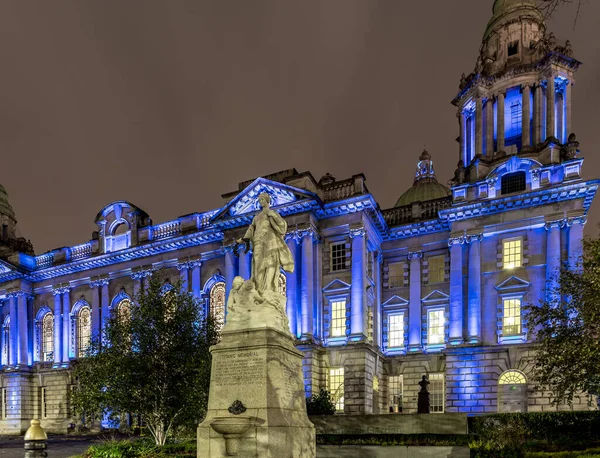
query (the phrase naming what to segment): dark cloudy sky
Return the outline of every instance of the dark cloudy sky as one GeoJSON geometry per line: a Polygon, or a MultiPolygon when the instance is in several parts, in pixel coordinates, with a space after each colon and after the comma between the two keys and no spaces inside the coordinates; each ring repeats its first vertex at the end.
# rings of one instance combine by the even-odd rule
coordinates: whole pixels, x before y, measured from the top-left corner
{"type": "MultiPolygon", "coordinates": [[[[340,179],[363,172],[368,186],[382,207],[388,209],[411,183],[417,158],[425,144],[433,156],[439,180],[445,183],[453,174],[457,158],[457,120],[450,100],[456,95],[460,74],[473,69],[484,28],[491,14],[492,0],[143,0],[4,0],[0,1],[0,150],[3,158],[0,179],[17,214],[21,234],[32,240],[37,253],[90,240],[96,213],[111,200],[126,199],[146,210],[156,223],[184,214],[216,208],[222,204],[220,194],[236,189],[239,182],[290,167],[311,171],[317,179],[327,171],[340,179]]],[[[573,31],[574,9],[567,6],[550,24],[559,41],[569,38],[583,67],[579,70],[574,96],[573,122],[586,160],[586,177],[600,176],[600,41],[597,37],[600,1],[587,3],[573,31]]],[[[593,207],[588,232],[595,232],[600,216],[600,203],[593,207]]]]}

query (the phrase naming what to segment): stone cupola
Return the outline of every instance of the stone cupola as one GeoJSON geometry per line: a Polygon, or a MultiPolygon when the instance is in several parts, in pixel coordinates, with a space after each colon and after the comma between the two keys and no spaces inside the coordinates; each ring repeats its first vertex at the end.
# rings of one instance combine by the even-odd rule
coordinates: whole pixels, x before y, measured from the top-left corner
{"type": "Polygon", "coordinates": [[[430,154],[425,148],[419,158],[416,171],[413,186],[402,194],[396,203],[395,207],[400,207],[412,204],[418,202],[423,202],[443,198],[450,195],[450,190],[445,186],[438,182],[435,174],[433,162],[430,154]]]}
{"type": "Polygon", "coordinates": [[[17,223],[15,213],[8,200],[8,194],[3,186],[0,184],[0,257],[5,257],[15,252],[20,252],[32,255],[34,253],[32,244],[24,238],[18,236],[17,223]]]}
{"type": "Polygon", "coordinates": [[[534,0],[494,0],[492,15],[485,29],[474,71],[467,76],[463,74],[459,87],[459,92],[452,103],[458,108],[459,133],[459,158],[464,164],[465,182],[475,182],[483,178],[501,161],[514,154],[524,155],[543,164],[557,164],[563,159],[563,151],[573,130],[571,123],[571,93],[575,75],[580,63],[573,58],[573,52],[569,40],[558,46],[555,36],[547,31],[543,14],[534,0]]]}

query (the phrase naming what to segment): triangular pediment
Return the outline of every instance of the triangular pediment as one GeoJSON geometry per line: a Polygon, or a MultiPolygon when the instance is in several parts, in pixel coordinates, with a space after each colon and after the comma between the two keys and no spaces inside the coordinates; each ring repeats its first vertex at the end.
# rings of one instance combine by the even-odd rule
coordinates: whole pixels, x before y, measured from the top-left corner
{"type": "Polygon", "coordinates": [[[448,301],[450,297],[446,294],[438,290],[435,290],[422,299],[422,302],[430,303],[435,302],[446,302],[448,301]]]}
{"type": "Polygon", "coordinates": [[[0,260],[0,275],[15,271],[15,267],[10,264],[4,261],[0,260]]]}
{"type": "Polygon", "coordinates": [[[261,193],[265,192],[271,196],[271,205],[275,210],[289,207],[298,204],[314,202],[320,202],[318,196],[311,192],[281,183],[262,178],[258,178],[249,185],[229,202],[219,211],[215,215],[212,220],[214,222],[253,213],[261,209],[258,202],[258,197],[261,193]]]}
{"type": "Polygon", "coordinates": [[[395,295],[391,297],[381,305],[384,307],[397,307],[408,306],[409,302],[409,301],[399,296],[395,295]]]}
{"type": "Polygon", "coordinates": [[[323,290],[324,293],[328,293],[346,291],[350,290],[351,286],[351,285],[343,281],[338,279],[334,279],[334,280],[324,287],[323,290]]]}
{"type": "Polygon", "coordinates": [[[511,276],[511,277],[501,283],[495,287],[498,291],[505,290],[524,289],[530,286],[530,282],[522,279],[515,276],[511,276]]]}

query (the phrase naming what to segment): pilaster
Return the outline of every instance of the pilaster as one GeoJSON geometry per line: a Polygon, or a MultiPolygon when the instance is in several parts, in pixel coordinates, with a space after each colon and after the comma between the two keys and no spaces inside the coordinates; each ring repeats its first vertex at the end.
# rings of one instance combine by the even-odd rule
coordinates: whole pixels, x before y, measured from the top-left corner
{"type": "Polygon", "coordinates": [[[352,243],[352,247],[351,260],[352,264],[351,277],[351,300],[350,341],[362,341],[366,339],[365,329],[366,315],[365,280],[366,232],[363,226],[351,228],[349,233],[352,243]]]}
{"type": "Polygon", "coordinates": [[[531,90],[530,85],[526,84],[521,87],[522,97],[522,146],[530,146],[531,142],[530,129],[530,104],[531,90]]]}
{"type": "Polygon", "coordinates": [[[543,86],[538,83],[534,87],[534,99],[533,122],[533,144],[536,145],[542,142],[543,135],[542,130],[542,114],[543,86]]]}
{"type": "Polygon", "coordinates": [[[569,264],[569,269],[573,271],[578,271],[582,269],[581,261],[583,254],[583,230],[588,218],[584,216],[580,216],[576,217],[572,217],[568,219],[567,224],[569,228],[568,248],[569,258],[568,262],[569,264]]]}
{"type": "Polygon", "coordinates": [[[297,231],[302,244],[301,269],[301,290],[300,294],[301,308],[301,340],[312,341],[314,337],[314,328],[313,330],[314,316],[313,310],[314,304],[314,243],[317,237],[317,231],[311,226],[297,231]]]}
{"type": "Polygon", "coordinates": [[[481,96],[476,96],[476,118],[475,141],[475,156],[483,153],[483,101],[481,96]]]}
{"type": "Polygon", "coordinates": [[[497,151],[501,152],[505,150],[505,92],[500,92],[497,96],[497,151]]]}
{"type": "Polygon", "coordinates": [[[561,265],[561,229],[565,224],[565,220],[557,220],[555,221],[547,222],[545,226],[547,231],[546,271],[546,301],[553,303],[557,298],[561,265]]]}
{"type": "Polygon", "coordinates": [[[546,90],[546,138],[555,137],[555,79],[554,75],[548,77],[547,81],[546,90]]]}
{"type": "Polygon", "coordinates": [[[63,320],[61,308],[62,304],[61,298],[62,294],[62,289],[59,284],[53,287],[52,292],[54,296],[54,367],[58,367],[61,365],[63,340],[62,335],[63,328],[62,323],[63,320]]]}
{"type": "Polygon", "coordinates": [[[408,253],[408,258],[410,262],[410,282],[409,305],[409,344],[408,351],[420,351],[422,348],[422,338],[421,334],[422,330],[421,295],[421,260],[423,255],[422,250],[408,253]]]}
{"type": "Polygon", "coordinates": [[[481,342],[481,260],[480,247],[483,236],[479,234],[467,236],[469,244],[468,288],[468,343],[476,344],[481,342]]]}
{"type": "Polygon", "coordinates": [[[70,360],[69,353],[71,338],[71,325],[70,320],[71,316],[70,291],[70,285],[63,285],[61,297],[62,301],[62,317],[63,315],[62,324],[63,329],[62,332],[62,355],[61,359],[62,365],[68,365],[70,360]]]}
{"type": "MultiPolygon", "coordinates": [[[[297,287],[298,279],[298,270],[296,267],[293,272],[286,272],[286,294],[287,298],[286,307],[286,311],[289,321],[290,331],[295,338],[299,335],[297,326],[298,296],[298,291],[297,287]]],[[[285,240],[294,261],[294,265],[297,266],[298,250],[298,242],[296,234],[294,232],[286,234],[285,240]]]]}
{"type": "Polygon", "coordinates": [[[98,277],[96,277],[90,282],[90,286],[92,290],[91,318],[92,322],[92,338],[99,338],[101,333],[100,306],[100,291],[101,283],[98,277]]]}
{"type": "Polygon", "coordinates": [[[449,239],[448,243],[450,248],[450,308],[449,313],[450,317],[449,330],[449,345],[459,345],[464,342],[463,325],[463,309],[464,305],[463,290],[463,246],[465,242],[465,237],[460,236],[449,239]]]}
{"type": "Polygon", "coordinates": [[[491,97],[486,100],[485,108],[486,112],[486,121],[485,125],[486,135],[486,156],[492,156],[494,152],[494,119],[493,104],[493,100],[491,97]]]}

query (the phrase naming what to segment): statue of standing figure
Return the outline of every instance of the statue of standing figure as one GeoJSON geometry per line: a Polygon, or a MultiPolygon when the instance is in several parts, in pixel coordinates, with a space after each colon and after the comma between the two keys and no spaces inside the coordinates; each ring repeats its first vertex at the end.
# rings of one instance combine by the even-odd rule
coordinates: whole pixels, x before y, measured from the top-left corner
{"type": "Polygon", "coordinates": [[[255,215],[244,236],[236,241],[236,250],[241,245],[245,245],[245,252],[252,246],[251,279],[245,279],[239,276],[233,279],[227,302],[227,312],[224,330],[231,330],[250,329],[260,327],[271,327],[290,333],[286,307],[287,298],[279,291],[279,278],[281,269],[290,273],[294,271],[294,262],[291,252],[284,239],[287,229],[287,223],[278,213],[270,208],[271,195],[262,192],[258,197],[261,211],[255,215]]]}
{"type": "Polygon", "coordinates": [[[421,389],[418,394],[418,409],[417,414],[430,414],[430,394],[427,387],[430,383],[426,375],[424,375],[421,382],[419,382],[421,389]]]}
{"type": "Polygon", "coordinates": [[[261,193],[258,198],[262,210],[253,219],[243,238],[237,240],[238,244],[244,243],[247,247],[249,241],[252,246],[252,272],[251,277],[259,294],[263,295],[265,291],[278,292],[278,284],[280,268],[291,274],[295,269],[291,252],[284,240],[287,229],[287,223],[278,213],[270,208],[270,195],[266,193],[261,193]]]}

